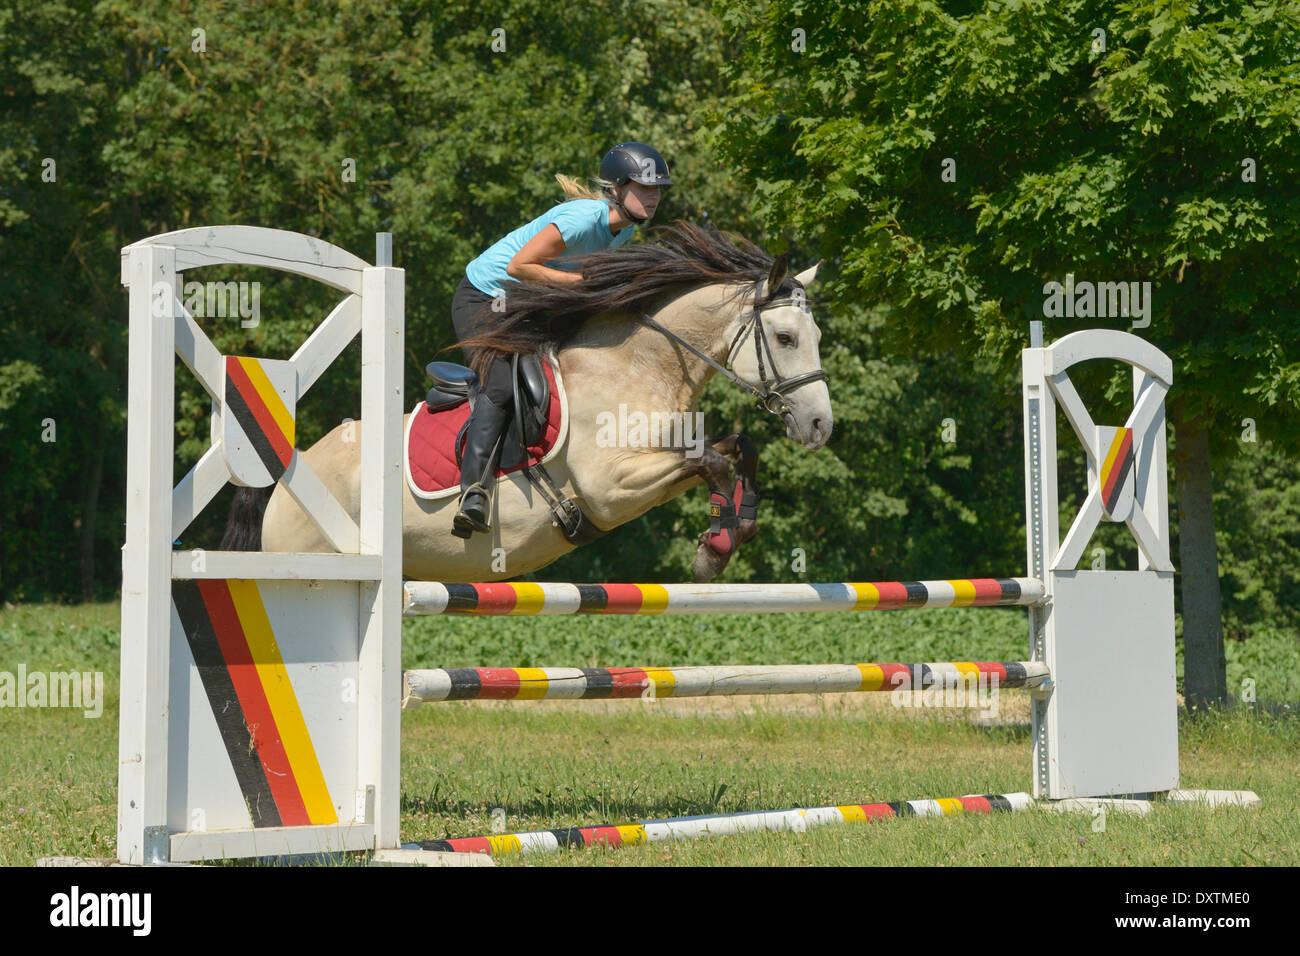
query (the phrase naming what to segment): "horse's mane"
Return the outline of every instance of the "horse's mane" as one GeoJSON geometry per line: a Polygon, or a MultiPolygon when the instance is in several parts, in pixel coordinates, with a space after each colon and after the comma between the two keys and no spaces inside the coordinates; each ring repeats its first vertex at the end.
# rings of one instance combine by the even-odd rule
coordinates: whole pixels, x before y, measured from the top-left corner
{"type": "Polygon", "coordinates": [[[681,293],[692,287],[725,282],[754,282],[768,276],[774,258],[743,237],[679,220],[671,225],[652,228],[655,240],[597,253],[582,258],[582,282],[564,285],[521,281],[508,285],[504,311],[494,312],[486,304],[475,317],[482,331],[457,344],[475,352],[472,365],[482,381],[494,356],[538,352],[563,346],[589,317],[603,313],[634,313],[648,310],[669,293],[681,293]]]}

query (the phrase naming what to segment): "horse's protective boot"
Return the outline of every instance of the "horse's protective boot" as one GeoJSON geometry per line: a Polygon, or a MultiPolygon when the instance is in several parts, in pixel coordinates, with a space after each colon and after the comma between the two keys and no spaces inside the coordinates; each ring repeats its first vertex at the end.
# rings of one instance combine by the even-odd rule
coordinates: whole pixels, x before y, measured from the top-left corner
{"type": "Polygon", "coordinates": [[[458,513],[454,516],[452,533],[458,537],[469,538],[474,531],[485,532],[489,530],[490,497],[495,486],[495,475],[500,459],[505,430],[511,416],[511,410],[494,404],[485,392],[479,392],[475,399],[473,411],[468,422],[461,464],[461,493],[458,513]]]}

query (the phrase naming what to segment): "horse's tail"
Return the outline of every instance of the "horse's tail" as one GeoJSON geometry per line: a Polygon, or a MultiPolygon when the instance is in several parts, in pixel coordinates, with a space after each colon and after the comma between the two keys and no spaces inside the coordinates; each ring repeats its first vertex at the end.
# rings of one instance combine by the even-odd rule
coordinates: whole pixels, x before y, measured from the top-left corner
{"type": "Polygon", "coordinates": [[[263,488],[240,487],[237,491],[230,510],[220,549],[230,551],[260,551],[263,516],[276,485],[271,485],[263,488]]]}

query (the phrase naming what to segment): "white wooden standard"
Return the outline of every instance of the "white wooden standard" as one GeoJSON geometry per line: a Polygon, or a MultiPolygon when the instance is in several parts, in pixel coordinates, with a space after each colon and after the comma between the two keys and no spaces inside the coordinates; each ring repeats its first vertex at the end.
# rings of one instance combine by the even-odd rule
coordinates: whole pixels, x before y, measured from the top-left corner
{"type": "Polygon", "coordinates": [[[315,237],[271,228],[237,225],[224,225],[209,227],[196,227],[158,235],[123,248],[122,284],[128,285],[128,251],[149,246],[171,248],[176,252],[171,262],[174,272],[179,273],[206,266],[235,265],[257,266],[308,277],[345,292],[357,293],[361,291],[362,275],[370,265],[359,257],[315,237]]]}
{"type": "MultiPolygon", "coordinates": [[[[401,447],[404,273],[391,267],[391,245],[380,239],[381,261],[375,266],[314,237],[257,227],[223,226],[183,230],[147,239],[122,249],[122,278],[130,293],[127,537],[123,551],[122,671],[118,859],[132,863],[398,847],[402,468],[401,447]],[[293,411],[305,392],[358,332],[362,338],[362,414],[370,424],[363,434],[362,515],[357,523],[328,492],[295,450],[281,480],[339,550],[339,554],[279,555],[210,551],[172,551],[172,543],[232,477],[230,462],[248,451],[224,446],[235,431],[225,426],[226,361],[184,307],[180,291],[186,270],[219,265],[259,266],[313,278],[347,295],[291,358],[265,366],[291,440],[293,411]],[[290,702],[284,737],[313,793],[313,812],[330,822],[288,826],[255,826],[172,598],[173,581],[228,582],[255,611],[251,623],[272,657],[255,662],[273,706],[290,702]],[[174,365],[179,357],[213,399],[212,446],[173,490],[174,365]]],[[[244,484],[265,484],[272,476],[245,469],[244,484]]]]}
{"type": "Polygon", "coordinates": [[[1028,574],[1045,582],[1047,603],[1029,609],[1032,657],[1047,664],[1053,679],[1033,706],[1035,796],[1056,799],[1154,793],[1178,787],[1173,585],[1168,538],[1164,398],[1173,381],[1170,359],[1136,335],[1112,330],[1089,330],[1071,334],[1050,346],[1026,349],[1023,354],[1028,574]],[[1107,515],[1098,477],[1116,428],[1096,426],[1069,378],[1069,372],[1083,361],[1121,362],[1133,367],[1135,405],[1122,426],[1133,430],[1133,464],[1117,508],[1107,515]],[[1060,407],[1088,458],[1089,490],[1063,541],[1059,524],[1056,410],[1060,407]],[[1080,570],[1076,568],[1096,527],[1102,519],[1126,523],[1137,546],[1137,570],[1080,570]]]}

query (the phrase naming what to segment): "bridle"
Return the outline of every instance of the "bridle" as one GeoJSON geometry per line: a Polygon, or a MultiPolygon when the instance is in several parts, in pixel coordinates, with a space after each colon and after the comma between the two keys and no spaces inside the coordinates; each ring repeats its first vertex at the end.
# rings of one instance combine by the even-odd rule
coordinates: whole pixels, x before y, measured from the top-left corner
{"type": "Polygon", "coordinates": [[[741,324],[728,349],[725,367],[643,312],[641,321],[678,343],[711,366],[734,384],[753,395],[759,406],[779,417],[791,412],[786,396],[798,388],[816,381],[829,382],[829,377],[824,370],[818,369],[789,378],[783,378],[780,374],[765,329],[762,313],[767,308],[799,304],[794,298],[755,300],[750,316],[741,324]],[[752,332],[760,382],[758,387],[741,379],[730,368],[734,356],[752,332]],[[767,368],[770,364],[772,379],[768,379],[767,368]],[[768,356],[765,364],[764,351],[768,356]]]}

